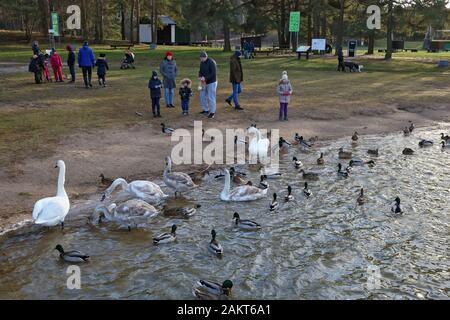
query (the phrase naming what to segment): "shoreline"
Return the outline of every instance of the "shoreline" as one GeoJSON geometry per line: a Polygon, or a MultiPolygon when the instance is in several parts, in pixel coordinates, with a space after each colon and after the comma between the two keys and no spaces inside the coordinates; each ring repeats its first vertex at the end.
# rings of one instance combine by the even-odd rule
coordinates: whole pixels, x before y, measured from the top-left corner
{"type": "MultiPolygon", "coordinates": [[[[54,191],[55,173],[51,171],[46,172],[45,168],[52,168],[51,164],[62,154],[66,155],[65,160],[77,166],[74,171],[79,173],[77,177],[71,175],[72,168],[68,167],[70,171],[67,178],[66,186],[71,202],[71,210],[69,214],[74,215],[87,205],[98,202],[100,192],[98,186],[100,172],[111,178],[122,177],[128,180],[148,179],[160,184],[164,165],[164,156],[173,145],[165,144],[163,148],[153,147],[148,147],[144,150],[138,145],[134,147],[135,154],[129,158],[121,160],[114,156],[115,147],[107,152],[100,152],[96,155],[98,159],[92,159],[93,153],[90,147],[99,148],[96,142],[92,142],[93,137],[103,142],[102,136],[139,135],[146,135],[148,130],[151,130],[148,125],[137,124],[134,128],[123,128],[104,131],[77,134],[77,144],[86,147],[79,151],[73,150],[73,146],[63,143],[68,139],[74,141],[73,137],[65,137],[55,152],[50,156],[42,159],[36,158],[28,159],[24,164],[14,165],[19,173],[14,178],[4,179],[5,187],[0,188],[2,192],[8,189],[5,204],[5,209],[2,214],[0,224],[0,236],[5,236],[10,232],[31,225],[31,214],[34,202],[43,197],[50,196],[54,191]],[[98,164],[94,169],[88,169],[89,162],[98,164]],[[91,145],[84,145],[85,140],[91,141],[91,145]],[[103,159],[103,163],[99,169],[98,165],[103,159]],[[149,169],[148,162],[153,162],[149,169]],[[116,172],[119,174],[109,174],[109,172],[116,172]],[[8,184],[11,188],[5,188],[8,184]]],[[[346,131],[358,131],[360,136],[375,135],[388,135],[396,132],[400,133],[400,127],[390,125],[381,128],[367,122],[359,123],[359,127],[364,128],[362,131],[355,127],[350,129],[338,125],[340,120],[328,120],[328,133],[320,135],[317,131],[307,128],[300,130],[306,137],[319,136],[319,141],[328,142],[350,135],[346,131]],[[333,129],[333,126],[340,127],[341,131],[333,129]]],[[[421,118],[421,121],[414,120],[416,127],[431,127],[450,122],[450,117],[443,120],[421,118]]],[[[301,121],[291,120],[287,125],[283,122],[280,128],[280,137],[287,131],[292,132],[292,126],[301,121]]],[[[188,172],[193,171],[201,165],[178,165],[180,171],[188,172]]],[[[324,121],[312,120],[307,120],[310,126],[324,121]]],[[[165,141],[160,135],[152,138],[165,141]]],[[[130,147],[130,141],[125,141],[126,146],[130,147]]],[[[285,135],[288,139],[292,139],[291,135],[285,135]]],[[[261,123],[260,127],[269,128],[261,123]]],[[[0,171],[0,176],[6,174],[0,171]]],[[[351,118],[345,120],[353,122],[351,118]]],[[[371,120],[373,116],[365,120],[371,120]]]]}

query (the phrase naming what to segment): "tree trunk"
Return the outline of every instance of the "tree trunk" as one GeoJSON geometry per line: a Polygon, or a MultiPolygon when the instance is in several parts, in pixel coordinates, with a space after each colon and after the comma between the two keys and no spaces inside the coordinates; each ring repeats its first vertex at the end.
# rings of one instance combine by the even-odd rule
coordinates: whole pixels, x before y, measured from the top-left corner
{"type": "Polygon", "coordinates": [[[385,55],[385,59],[388,60],[392,59],[392,50],[393,52],[392,46],[393,20],[393,0],[388,1],[388,14],[387,33],[387,50],[385,55]]]}
{"type": "Polygon", "coordinates": [[[231,51],[230,33],[230,29],[229,24],[226,18],[224,18],[223,21],[224,42],[224,51],[227,52],[231,51]]]}
{"type": "Polygon", "coordinates": [[[40,16],[41,20],[40,21],[40,31],[45,35],[49,34],[48,33],[50,17],[50,13],[49,2],[48,0],[39,0],[38,4],[39,8],[40,16]]]}
{"type": "Polygon", "coordinates": [[[368,51],[367,54],[369,55],[373,55],[374,53],[375,34],[375,30],[371,30],[369,33],[368,51]]]}
{"type": "Polygon", "coordinates": [[[121,39],[124,40],[126,39],[125,32],[125,11],[124,4],[122,3],[120,4],[121,22],[121,39]]]}
{"type": "Polygon", "coordinates": [[[81,12],[81,26],[82,30],[81,30],[83,38],[85,38],[82,40],[87,40],[89,35],[88,31],[87,20],[87,12],[88,10],[87,5],[87,1],[85,0],[81,0],[81,8],[80,6],[81,12]]]}
{"type": "Polygon", "coordinates": [[[135,0],[131,0],[130,17],[130,42],[133,43],[134,43],[134,16],[135,0]]]}
{"type": "Polygon", "coordinates": [[[309,0],[308,7],[308,25],[307,29],[308,37],[308,45],[311,45],[312,43],[312,11],[313,9],[312,0],[309,0]]]}
{"type": "Polygon", "coordinates": [[[339,15],[338,24],[338,31],[336,41],[336,49],[335,53],[337,56],[338,49],[342,47],[343,41],[344,20],[345,6],[344,8],[345,2],[345,0],[341,0],[339,1],[340,5],[339,15]]]}
{"type": "Polygon", "coordinates": [[[279,44],[281,45],[279,46],[284,46],[287,44],[286,31],[287,18],[286,17],[286,2],[285,0],[281,0],[280,5],[280,36],[281,40],[279,44]]]}
{"type": "Polygon", "coordinates": [[[136,27],[137,31],[136,36],[136,41],[139,45],[140,41],[140,36],[139,32],[140,26],[140,1],[138,0],[136,0],[136,27]]]}

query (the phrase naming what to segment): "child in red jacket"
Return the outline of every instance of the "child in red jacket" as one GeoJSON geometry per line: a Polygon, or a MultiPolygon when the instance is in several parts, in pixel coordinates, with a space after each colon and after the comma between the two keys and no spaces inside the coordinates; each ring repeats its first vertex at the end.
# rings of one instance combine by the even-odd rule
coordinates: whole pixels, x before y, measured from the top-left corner
{"type": "Polygon", "coordinates": [[[49,61],[50,56],[46,53],[44,56],[43,61],[43,75],[47,82],[51,82],[52,81],[49,70],[49,65],[48,67],[49,61]]]}
{"type": "Polygon", "coordinates": [[[51,65],[54,72],[55,82],[63,82],[62,71],[63,64],[61,58],[54,48],[53,47],[50,61],[51,65]]]}

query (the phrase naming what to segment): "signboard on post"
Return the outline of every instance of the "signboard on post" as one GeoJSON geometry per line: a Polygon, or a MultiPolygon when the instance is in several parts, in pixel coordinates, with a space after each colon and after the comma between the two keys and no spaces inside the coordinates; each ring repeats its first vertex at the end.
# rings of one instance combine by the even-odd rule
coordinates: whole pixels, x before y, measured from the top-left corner
{"type": "Polygon", "coordinates": [[[300,30],[300,12],[296,11],[298,12],[291,12],[290,15],[289,28],[289,32],[299,32],[300,30]]]}
{"type": "Polygon", "coordinates": [[[52,26],[53,32],[53,36],[60,36],[59,32],[59,28],[58,13],[56,12],[52,12],[51,15],[52,26]]]}
{"type": "Polygon", "coordinates": [[[312,50],[325,51],[326,49],[326,39],[312,39],[312,50]]]}

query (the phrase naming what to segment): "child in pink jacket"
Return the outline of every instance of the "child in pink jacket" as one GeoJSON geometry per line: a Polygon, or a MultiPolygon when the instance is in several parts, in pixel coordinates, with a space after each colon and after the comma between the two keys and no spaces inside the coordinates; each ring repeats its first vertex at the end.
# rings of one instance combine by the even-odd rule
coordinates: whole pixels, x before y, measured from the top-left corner
{"type": "Polygon", "coordinates": [[[50,60],[51,65],[54,72],[55,81],[58,82],[63,82],[62,69],[63,65],[62,60],[58,53],[57,53],[55,49],[52,49],[52,52],[50,60]]]}

